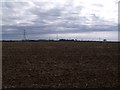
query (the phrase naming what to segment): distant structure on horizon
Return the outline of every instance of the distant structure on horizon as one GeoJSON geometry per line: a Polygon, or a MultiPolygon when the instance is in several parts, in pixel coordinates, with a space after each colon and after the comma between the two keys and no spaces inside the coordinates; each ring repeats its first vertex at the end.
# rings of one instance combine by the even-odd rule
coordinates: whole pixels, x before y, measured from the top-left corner
{"type": "MultiPolygon", "coordinates": [[[[61,39],[57,36],[59,35],[57,33],[56,38],[55,40],[50,38],[49,36],[49,40],[43,39],[35,40],[31,40],[27,39],[26,34],[26,30],[24,28],[23,33],[23,40],[21,41],[91,41],[91,40],[82,40],[84,39],[80,40],[76,39],[71,39],[71,37],[68,38],[70,39],[61,39]]],[[[103,39],[103,41],[100,37],[98,40],[98,41],[107,42],[107,39],[103,39]]],[[[92,40],[92,42],[93,41],[95,40],[92,40]]]]}
{"type": "Polygon", "coordinates": [[[26,30],[24,30],[23,36],[23,40],[26,40],[26,30]]]}
{"type": "Polygon", "coordinates": [[[104,42],[107,42],[107,39],[103,39],[104,42]]]}

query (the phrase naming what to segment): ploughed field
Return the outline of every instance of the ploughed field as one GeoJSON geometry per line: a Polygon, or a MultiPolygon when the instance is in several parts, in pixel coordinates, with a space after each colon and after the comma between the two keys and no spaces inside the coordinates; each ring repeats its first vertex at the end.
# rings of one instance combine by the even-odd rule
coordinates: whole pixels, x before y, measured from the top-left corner
{"type": "Polygon", "coordinates": [[[118,86],[118,56],[120,55],[118,52],[118,43],[110,43],[104,42],[106,43],[92,42],[3,42],[2,49],[3,49],[2,54],[2,66],[3,74],[2,72],[3,77],[2,86],[4,88],[52,88],[92,88],[109,87],[113,88],[118,86]]]}

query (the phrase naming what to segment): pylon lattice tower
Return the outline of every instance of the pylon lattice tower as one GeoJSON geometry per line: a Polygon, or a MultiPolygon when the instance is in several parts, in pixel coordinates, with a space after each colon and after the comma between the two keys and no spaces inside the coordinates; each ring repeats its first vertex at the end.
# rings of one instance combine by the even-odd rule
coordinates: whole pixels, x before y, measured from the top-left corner
{"type": "Polygon", "coordinates": [[[26,30],[24,30],[24,40],[26,40],[26,30]]]}

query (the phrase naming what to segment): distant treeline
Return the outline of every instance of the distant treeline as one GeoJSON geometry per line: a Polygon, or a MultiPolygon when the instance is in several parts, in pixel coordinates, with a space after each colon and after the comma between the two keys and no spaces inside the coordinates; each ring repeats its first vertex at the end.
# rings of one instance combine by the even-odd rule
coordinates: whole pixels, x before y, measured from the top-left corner
{"type": "MultiPolygon", "coordinates": [[[[28,39],[24,40],[2,40],[3,42],[7,42],[5,41],[10,42],[17,42],[15,41],[22,42],[27,42],[25,41],[30,42],[42,42],[40,41],[44,42],[47,42],[52,41],[52,42],[65,41],[84,41],[82,40],[70,39],[63,39],[55,40],[51,39],[49,40],[45,39],[33,40],[28,39]]],[[[90,41],[88,40],[83,40],[86,41],[90,41]]]]}
{"type": "Polygon", "coordinates": [[[41,40],[1,40],[4,42],[17,42],[15,41],[22,42],[48,42],[52,41],[52,42],[65,41],[78,41],[80,40],[69,39],[71,40],[65,39],[53,40],[39,39],[41,40]]]}
{"type": "MultiPolygon", "coordinates": [[[[27,40],[2,40],[2,42],[62,42],[65,41],[65,42],[115,42],[115,41],[107,41],[107,40],[103,40],[104,41],[76,40],[76,39],[59,39],[59,40],[46,40],[46,39],[39,39],[39,40],[29,40],[27,39],[27,40]]],[[[118,42],[116,41],[116,42],[118,42]]]]}

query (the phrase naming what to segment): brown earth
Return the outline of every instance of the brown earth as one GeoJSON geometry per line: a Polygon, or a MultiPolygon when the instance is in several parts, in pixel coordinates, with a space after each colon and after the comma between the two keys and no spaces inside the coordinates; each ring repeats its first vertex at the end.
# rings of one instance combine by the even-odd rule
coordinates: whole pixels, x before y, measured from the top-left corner
{"type": "Polygon", "coordinates": [[[48,87],[55,88],[94,88],[109,87],[113,88],[118,86],[118,56],[120,55],[118,52],[118,43],[109,43],[89,42],[3,42],[2,49],[3,49],[2,54],[2,79],[3,79],[2,83],[2,87],[5,88],[50,88],[48,87]]]}

